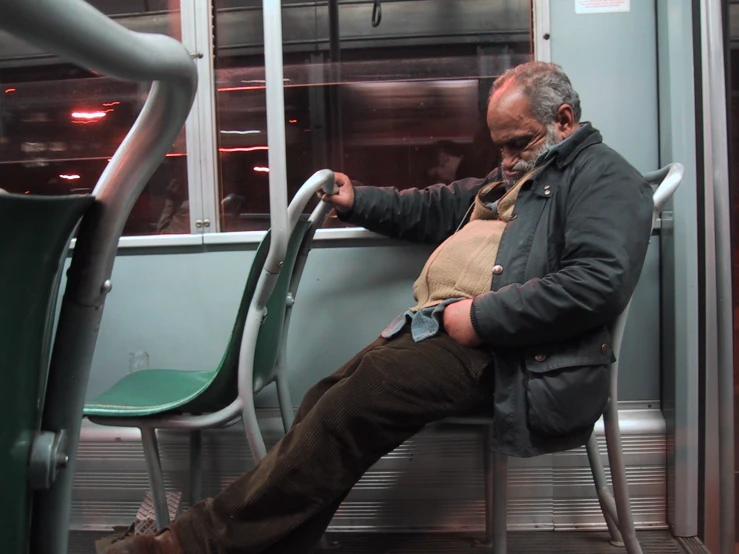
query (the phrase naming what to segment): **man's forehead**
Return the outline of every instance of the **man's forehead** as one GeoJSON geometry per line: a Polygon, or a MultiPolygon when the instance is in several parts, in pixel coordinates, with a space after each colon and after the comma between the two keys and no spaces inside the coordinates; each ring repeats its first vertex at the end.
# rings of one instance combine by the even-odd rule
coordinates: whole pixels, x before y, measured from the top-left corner
{"type": "Polygon", "coordinates": [[[491,96],[488,108],[489,112],[492,111],[518,116],[525,116],[530,115],[530,108],[528,99],[522,87],[514,82],[508,82],[499,89],[494,92],[491,96]]]}

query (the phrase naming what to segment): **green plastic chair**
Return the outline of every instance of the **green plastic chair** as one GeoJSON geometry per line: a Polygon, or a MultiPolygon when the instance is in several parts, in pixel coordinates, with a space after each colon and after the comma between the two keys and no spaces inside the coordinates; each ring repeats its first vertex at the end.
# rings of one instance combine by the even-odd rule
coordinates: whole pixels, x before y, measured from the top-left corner
{"type": "Polygon", "coordinates": [[[127,375],[106,391],[85,403],[84,414],[94,423],[113,426],[138,427],[141,431],[158,528],[169,525],[169,514],[155,429],[184,429],[190,431],[190,504],[197,502],[201,496],[202,441],[201,430],[229,426],[243,420],[250,447],[257,464],[267,452],[257,419],[253,396],[272,383],[276,383],[283,424],[286,433],[293,421],[293,409],[288,386],[284,349],[292,306],[316,229],[320,227],[332,206],[321,201],[307,220],[298,219],[308,201],[321,188],[330,192],[334,186],[333,171],[321,170],[302,186],[288,208],[288,222],[291,232],[286,254],[277,275],[271,275],[266,268],[270,253],[272,232],[268,232],[258,247],[246,283],[231,336],[220,364],[214,370],[192,371],[172,369],[151,369],[127,375]]]}
{"type": "Polygon", "coordinates": [[[3,523],[0,541],[4,552],[17,553],[28,551],[32,491],[50,487],[58,469],[66,465],[63,440],[64,435],[42,430],[41,423],[61,274],[72,234],[83,216],[95,200],[90,196],[45,197],[0,193],[0,254],[0,377],[3,385],[0,389],[0,451],[4,452],[0,469],[3,501],[0,505],[0,519],[3,523]]]}

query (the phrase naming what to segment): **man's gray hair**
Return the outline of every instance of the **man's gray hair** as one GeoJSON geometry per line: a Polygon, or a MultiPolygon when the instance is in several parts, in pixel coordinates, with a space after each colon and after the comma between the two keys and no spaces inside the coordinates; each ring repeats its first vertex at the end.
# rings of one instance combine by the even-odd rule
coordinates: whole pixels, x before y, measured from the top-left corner
{"type": "Polygon", "coordinates": [[[579,95],[574,89],[567,75],[560,66],[552,63],[533,61],[516,66],[508,70],[495,81],[491,90],[491,96],[498,90],[511,81],[520,86],[528,98],[532,113],[541,124],[548,125],[555,121],[557,112],[562,105],[567,104],[572,107],[576,123],[580,121],[581,109],[579,95]]]}

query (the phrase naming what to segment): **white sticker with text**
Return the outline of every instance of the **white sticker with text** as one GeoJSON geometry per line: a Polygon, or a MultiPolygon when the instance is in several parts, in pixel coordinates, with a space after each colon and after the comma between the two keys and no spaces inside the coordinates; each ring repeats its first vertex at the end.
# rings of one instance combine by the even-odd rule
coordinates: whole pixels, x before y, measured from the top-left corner
{"type": "Polygon", "coordinates": [[[594,14],[601,13],[624,12],[630,11],[630,0],[575,0],[575,10],[577,14],[594,14]]]}

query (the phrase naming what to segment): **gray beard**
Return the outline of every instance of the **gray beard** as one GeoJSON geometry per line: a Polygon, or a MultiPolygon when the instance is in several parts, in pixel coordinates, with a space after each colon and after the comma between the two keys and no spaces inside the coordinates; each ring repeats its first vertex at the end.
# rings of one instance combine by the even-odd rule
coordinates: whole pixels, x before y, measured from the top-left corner
{"type": "Polygon", "coordinates": [[[506,188],[512,186],[524,175],[535,168],[537,160],[550,149],[561,142],[557,135],[553,123],[547,127],[547,133],[544,143],[536,150],[532,152],[531,161],[519,160],[511,169],[517,173],[517,177],[511,179],[507,179],[505,184],[506,188]]]}

